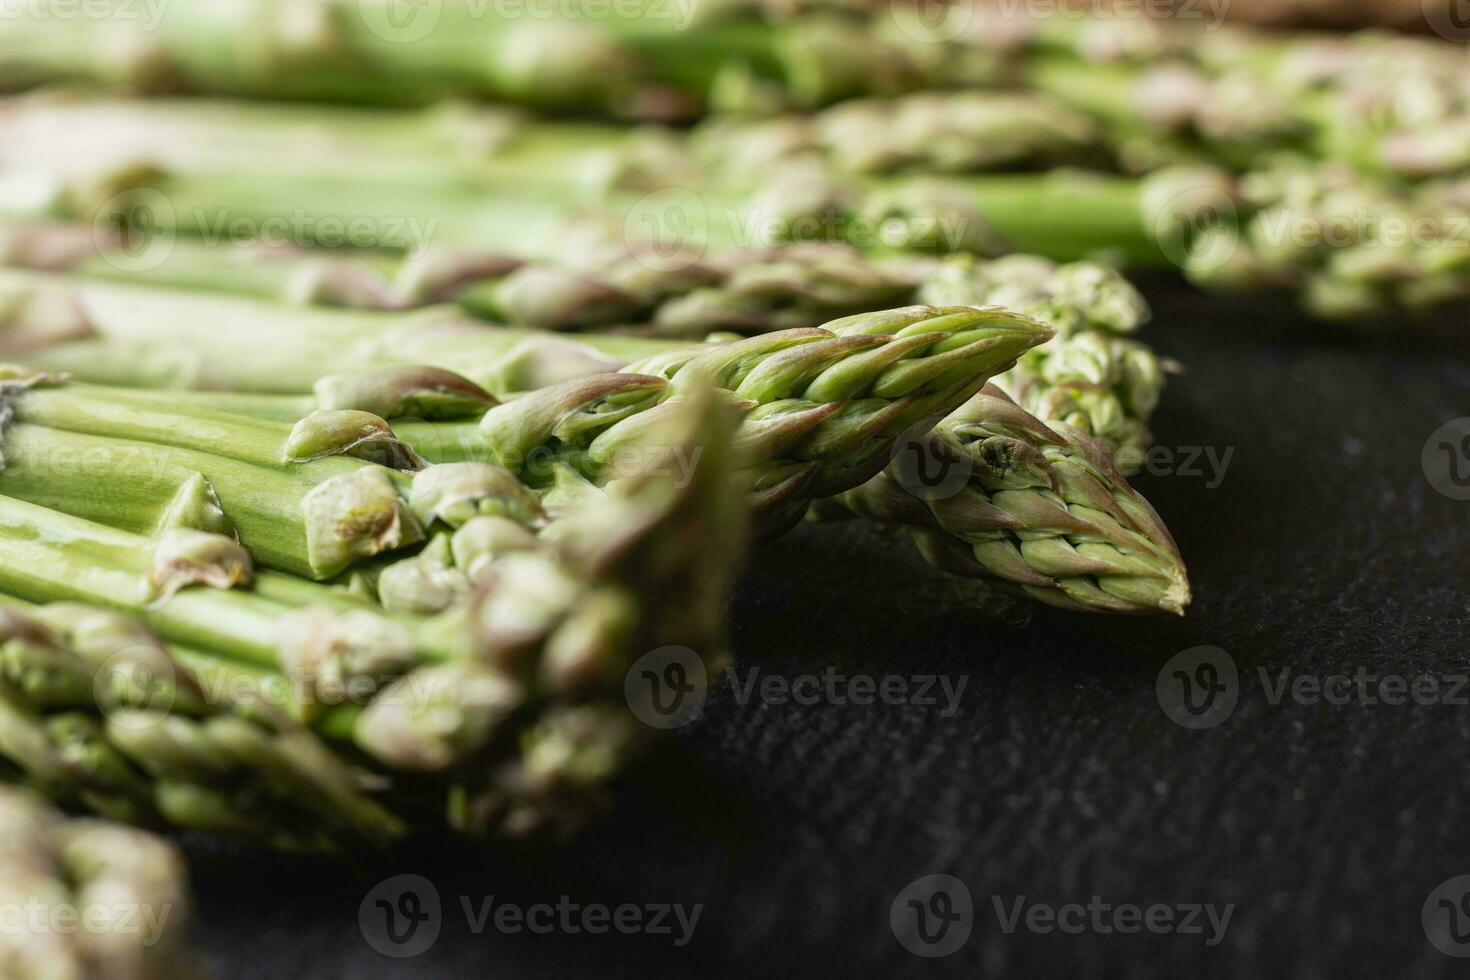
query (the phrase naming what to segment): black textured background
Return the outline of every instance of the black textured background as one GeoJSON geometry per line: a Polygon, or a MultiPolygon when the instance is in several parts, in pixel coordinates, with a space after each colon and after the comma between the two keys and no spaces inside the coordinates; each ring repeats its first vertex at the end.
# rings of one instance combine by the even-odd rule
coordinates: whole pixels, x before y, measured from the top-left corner
{"type": "Polygon", "coordinates": [[[1015,606],[984,610],[974,592],[847,528],[808,528],[761,548],[732,608],[739,665],[794,677],[832,665],[847,673],[968,676],[957,715],[929,707],[739,706],[724,689],[677,739],[686,751],[644,779],[612,825],[555,855],[484,855],[450,844],[420,844],[360,869],[190,845],[201,908],[199,934],[223,978],[790,975],[817,968],[832,976],[1452,976],[1468,969],[1427,942],[1419,913],[1432,888],[1470,869],[1470,706],[1271,705],[1256,670],[1454,674],[1470,670],[1470,506],[1438,495],[1421,469],[1421,448],[1441,423],[1470,413],[1470,352],[1447,320],[1437,338],[1407,342],[1394,322],[1367,338],[1304,325],[1287,304],[1208,300],[1167,282],[1149,289],[1158,314],[1146,338],[1189,368],[1170,388],[1156,427],[1162,446],[1235,448],[1224,482],[1212,490],[1199,475],[1144,476],[1137,481],[1174,530],[1192,571],[1198,599],[1185,620],[1085,618],[1015,606]],[[679,950],[668,936],[473,935],[459,906],[460,895],[526,905],[540,901],[703,904],[693,943],[679,950]],[[1225,940],[1211,949],[1200,936],[1004,934],[990,901],[1086,902],[1093,893],[1112,903],[1235,903],[1225,940]],[[1212,730],[1188,731],[1166,718],[1154,694],[1159,669],[1176,653],[1202,643],[1226,649],[1241,669],[1242,693],[1233,715],[1212,730]],[[446,907],[442,935],[427,954],[399,961],[383,957],[362,937],[358,906],[381,879],[411,872],[432,880],[446,907]],[[906,952],[889,928],[889,903],[917,876],[954,874],[975,897],[974,932],[959,953],[933,961],[906,952]]]}

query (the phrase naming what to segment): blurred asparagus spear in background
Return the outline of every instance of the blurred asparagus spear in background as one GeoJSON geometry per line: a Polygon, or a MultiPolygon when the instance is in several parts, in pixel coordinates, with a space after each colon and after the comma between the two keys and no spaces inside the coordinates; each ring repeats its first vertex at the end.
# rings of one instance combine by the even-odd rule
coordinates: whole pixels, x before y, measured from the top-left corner
{"type": "Polygon", "coordinates": [[[62,4],[39,4],[0,25],[0,84],[15,88],[63,80],[80,80],[149,91],[167,90],[385,104],[422,104],[461,94],[573,113],[684,120],[720,109],[759,114],[921,89],[1023,87],[1048,93],[1105,125],[1111,145],[1125,166],[1144,169],[1185,161],[1241,166],[1264,153],[1284,151],[1412,178],[1461,172],[1470,164],[1470,103],[1465,94],[1468,69],[1457,45],[1432,38],[1406,38],[1366,32],[1356,35],[1282,35],[1223,26],[1205,17],[1085,16],[1061,6],[1041,13],[980,0],[948,4],[938,11],[900,4],[850,7],[798,4],[781,14],[772,5],[736,2],[698,5],[649,3],[637,9],[571,5],[552,18],[541,12],[451,2],[405,16],[387,0],[250,0],[225,7],[202,0],[182,0],[163,7],[156,23],[139,11],[106,19],[65,17],[62,4]]]}
{"type": "Polygon", "coordinates": [[[988,80],[994,73],[994,59],[982,51],[950,51],[946,57],[884,25],[821,13],[791,24],[775,25],[736,5],[644,3],[636,9],[591,4],[584,15],[574,4],[555,19],[530,6],[519,11],[461,3],[440,4],[407,17],[388,0],[250,0],[224,8],[207,0],[182,0],[162,8],[155,24],[143,16],[79,21],[58,15],[61,4],[39,4],[26,17],[6,19],[0,81],[16,87],[57,79],[84,79],[134,87],[394,104],[423,102],[462,93],[554,110],[687,119],[714,103],[819,105],[854,95],[988,80]]]}
{"type": "Polygon", "coordinates": [[[208,975],[188,942],[191,898],[181,855],[172,844],[148,833],[93,819],[67,819],[25,790],[0,786],[0,900],[18,909],[38,909],[45,918],[44,928],[8,929],[0,937],[0,955],[10,976],[58,978],[126,978],[130,980],[186,980],[208,975]]]}
{"type": "Polygon", "coordinates": [[[776,248],[727,250],[672,269],[623,249],[601,247],[590,240],[580,252],[574,244],[555,261],[530,261],[434,249],[409,257],[382,251],[243,244],[212,245],[185,237],[144,246],[141,253],[130,253],[127,233],[75,224],[23,222],[0,226],[0,265],[71,274],[79,277],[253,297],[288,305],[312,305],[398,311],[452,300],[474,317],[548,330],[610,331],[697,340],[712,332],[756,333],[817,325],[837,317],[912,301],[915,284],[929,263],[906,258],[871,258],[846,245],[798,244],[776,248]]]}
{"type": "MultiPolygon", "coordinates": [[[[844,244],[871,254],[1031,252],[1066,261],[1102,253],[1141,267],[1176,265],[1206,287],[1297,289],[1310,310],[1325,316],[1349,317],[1441,306],[1470,294],[1470,211],[1463,187],[1443,181],[1396,189],[1343,167],[1278,165],[1237,178],[1210,168],[1164,169],[1141,180],[1064,171],[1043,174],[866,176],[839,172],[821,154],[757,188],[696,168],[693,183],[652,194],[599,190],[567,195],[531,183],[510,196],[502,185],[409,179],[359,180],[342,173],[343,161],[302,152],[291,166],[312,172],[288,178],[263,177],[214,155],[204,169],[190,171],[190,152],[175,153],[176,170],[121,165],[104,143],[61,154],[44,139],[30,163],[8,169],[10,213],[33,217],[97,217],[164,233],[156,243],[160,271],[168,266],[173,232],[218,240],[236,219],[255,235],[279,225],[294,241],[337,240],[352,226],[357,245],[399,249],[435,243],[396,269],[387,287],[355,265],[346,273],[305,272],[306,294],[390,297],[387,306],[454,298],[490,318],[550,327],[591,327],[649,321],[655,331],[688,336],[704,320],[755,328],[836,310],[848,288],[857,303],[892,293],[915,274],[895,261],[871,261],[847,250],[792,251],[793,243],[844,244]],[[53,179],[68,159],[80,159],[96,173],[53,179]]],[[[74,247],[12,238],[10,262],[65,265],[55,254],[78,255],[74,247]]],[[[127,111],[144,132],[155,108],[137,104],[127,111]]],[[[184,109],[158,109],[166,131],[184,109]]],[[[33,106],[18,111],[44,122],[53,110],[33,106]]],[[[318,111],[286,108],[264,114],[271,119],[318,111]]],[[[152,252],[119,268],[148,267],[152,252]]],[[[29,143],[21,129],[13,142],[17,153],[29,143]]],[[[684,164],[660,171],[669,180],[684,164]]]]}

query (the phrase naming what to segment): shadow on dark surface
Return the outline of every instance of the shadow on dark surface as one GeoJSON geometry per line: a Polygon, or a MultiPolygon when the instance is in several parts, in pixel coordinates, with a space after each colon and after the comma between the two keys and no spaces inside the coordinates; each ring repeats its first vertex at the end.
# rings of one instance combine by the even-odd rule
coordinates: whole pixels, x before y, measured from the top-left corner
{"type": "Polygon", "coordinates": [[[1470,670],[1470,505],[1438,494],[1420,466],[1424,443],[1443,421],[1470,414],[1470,366],[1463,346],[1300,332],[1289,308],[1208,300],[1176,287],[1157,289],[1149,341],[1186,365],[1159,414],[1160,445],[1234,450],[1216,486],[1178,466],[1137,480],[1174,531],[1191,568],[1197,599],[1187,618],[1117,619],[1072,616],[988,596],[980,586],[939,577],[906,551],[847,526],[806,527],[760,548],[733,605],[735,675],[716,675],[703,717],[674,735],[679,749],[641,776],[613,823],[551,854],[478,854],[450,842],[422,843],[362,869],[192,846],[201,906],[201,932],[223,977],[484,977],[824,974],[862,976],[1452,976],[1459,965],[1427,939],[1420,912],[1438,884],[1470,870],[1470,710],[1442,688],[1433,703],[1389,705],[1354,692],[1343,703],[1288,686],[1302,677],[1337,691],[1337,675],[1453,676],[1470,670]],[[487,897],[522,908],[543,902],[700,906],[690,943],[677,947],[678,934],[533,934],[474,928],[473,915],[487,897]],[[1181,650],[1220,647],[1239,671],[1235,707],[1216,727],[1193,731],[1170,720],[1154,691],[1161,669],[1181,650]],[[957,878],[973,901],[967,941],[946,958],[909,953],[890,924],[890,908],[914,880],[934,873],[957,878]],[[441,899],[441,934],[422,955],[393,960],[373,948],[372,889],[397,874],[423,875],[441,899]],[[841,680],[902,678],[910,703],[795,702],[793,681],[831,669],[841,680]],[[1173,909],[1171,929],[1123,933],[1101,904],[1173,909]],[[1223,930],[1179,928],[1192,904],[1231,909],[1223,930]],[[1045,909],[1079,903],[1085,924],[1074,934],[1046,924],[1045,909]],[[916,703],[917,686],[932,675],[934,703],[916,703]]]}

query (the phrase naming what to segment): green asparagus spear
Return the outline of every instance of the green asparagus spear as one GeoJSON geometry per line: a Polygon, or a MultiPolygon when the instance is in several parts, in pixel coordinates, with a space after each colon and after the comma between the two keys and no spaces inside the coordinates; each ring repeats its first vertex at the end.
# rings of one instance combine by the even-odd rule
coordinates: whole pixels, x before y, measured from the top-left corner
{"type": "Polygon", "coordinates": [[[935,427],[921,453],[938,464],[942,476],[924,481],[899,458],[887,471],[865,485],[838,497],[834,504],[872,520],[907,527],[929,562],[957,574],[995,580],[1044,603],[1075,611],[1182,614],[1191,597],[1182,558],[1163,522],[1112,463],[1107,447],[1065,424],[1046,425],[1013,403],[998,388],[991,386],[935,427]]]}

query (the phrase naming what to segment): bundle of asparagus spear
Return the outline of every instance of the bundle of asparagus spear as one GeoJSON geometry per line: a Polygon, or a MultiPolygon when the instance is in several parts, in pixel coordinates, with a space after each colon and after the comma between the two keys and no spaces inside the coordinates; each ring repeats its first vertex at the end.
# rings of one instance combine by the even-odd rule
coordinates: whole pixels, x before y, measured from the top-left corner
{"type": "MultiPolygon", "coordinates": [[[[389,0],[175,0],[156,23],[64,19],[44,2],[0,27],[0,260],[0,775],[66,810],[143,827],[216,833],[287,851],[369,854],[413,834],[448,831],[490,844],[572,834],[606,811],[633,768],[667,746],[628,707],[624,681],[640,656],[677,646],[713,665],[725,656],[726,601],[748,544],[808,521],[859,521],[900,529],[932,566],[1071,613],[1184,613],[1192,588],[1166,523],[1131,484],[1173,364],[1138,339],[1150,310],[1119,270],[1175,267],[1207,288],[1293,290],[1314,314],[1367,322],[1470,298],[1470,62],[1445,43],[1378,36],[1279,36],[1121,18],[1022,19],[977,2],[928,21],[901,5],[828,2],[675,6],[523,18],[494,5],[428,4],[412,22],[390,15],[389,0]]],[[[132,877],[131,831],[70,823],[7,791],[0,817],[60,827],[23,837],[10,885],[84,893],[100,873],[178,897],[180,885],[132,877]]],[[[117,949],[38,948],[37,956],[98,976],[117,949]]]]}

